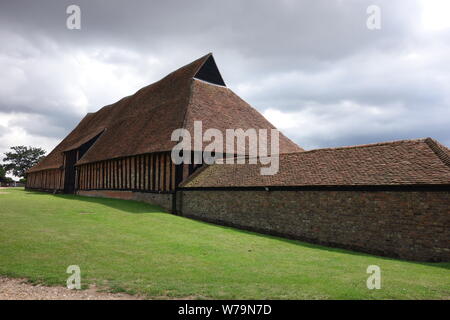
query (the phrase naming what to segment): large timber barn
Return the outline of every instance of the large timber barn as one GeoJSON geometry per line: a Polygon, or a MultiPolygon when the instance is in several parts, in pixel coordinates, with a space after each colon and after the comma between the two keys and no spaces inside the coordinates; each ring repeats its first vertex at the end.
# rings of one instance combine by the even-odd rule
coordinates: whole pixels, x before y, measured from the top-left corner
{"type": "Polygon", "coordinates": [[[450,261],[450,150],[433,139],[407,140],[359,146],[305,151],[282,134],[279,141],[280,165],[279,172],[271,177],[259,174],[260,164],[174,164],[171,160],[171,151],[177,142],[170,139],[174,129],[185,128],[191,133],[194,129],[194,121],[202,121],[204,130],[212,128],[225,132],[226,129],[271,129],[275,128],[262,115],[226,87],[212,55],[208,54],[129,96],[84,117],[77,127],[43,160],[28,171],[26,188],[57,193],[74,193],[87,196],[113,197],[143,201],[159,205],[174,213],[211,222],[333,246],[408,259],[430,261],[450,261]]]}

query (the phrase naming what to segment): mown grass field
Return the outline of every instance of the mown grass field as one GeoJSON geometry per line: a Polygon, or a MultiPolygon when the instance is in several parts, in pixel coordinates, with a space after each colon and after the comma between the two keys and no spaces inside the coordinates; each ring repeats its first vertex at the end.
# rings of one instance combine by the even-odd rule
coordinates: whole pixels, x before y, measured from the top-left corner
{"type": "Polygon", "coordinates": [[[417,263],[385,258],[287,240],[204,223],[165,213],[157,207],[131,201],[82,197],[69,195],[53,195],[16,189],[0,189],[0,275],[27,278],[31,281],[51,285],[65,286],[67,277],[66,268],[70,265],[80,265],[83,288],[93,283],[106,289],[144,295],[150,298],[249,299],[450,299],[450,263],[417,263]],[[368,265],[379,265],[382,272],[382,289],[369,291],[366,286],[366,269],[368,265]]]}

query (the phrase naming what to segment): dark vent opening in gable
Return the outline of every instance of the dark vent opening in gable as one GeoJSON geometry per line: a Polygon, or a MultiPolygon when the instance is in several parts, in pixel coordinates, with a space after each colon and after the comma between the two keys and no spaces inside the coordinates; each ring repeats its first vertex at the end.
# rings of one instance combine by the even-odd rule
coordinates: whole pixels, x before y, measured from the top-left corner
{"type": "Polygon", "coordinates": [[[205,81],[210,83],[219,85],[224,86],[226,86],[222,77],[219,71],[214,59],[212,55],[209,56],[209,57],[202,66],[199,71],[195,74],[194,78],[205,81]]]}
{"type": "Polygon", "coordinates": [[[77,160],[81,159],[84,155],[91,147],[104,132],[104,129],[103,131],[90,140],[85,143],[79,147],[79,151],[78,158],[77,160]]]}

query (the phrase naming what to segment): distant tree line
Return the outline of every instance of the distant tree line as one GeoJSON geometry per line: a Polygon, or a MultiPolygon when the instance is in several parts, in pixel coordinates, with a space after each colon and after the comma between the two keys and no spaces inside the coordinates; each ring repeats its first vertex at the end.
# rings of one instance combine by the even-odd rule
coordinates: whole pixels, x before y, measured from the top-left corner
{"type": "Polygon", "coordinates": [[[19,177],[21,182],[25,182],[26,174],[27,170],[37,164],[45,155],[46,151],[41,148],[37,147],[15,146],[10,148],[11,151],[4,153],[5,157],[1,160],[4,162],[0,165],[0,182],[4,182],[8,183],[14,180],[6,176],[6,174],[11,174],[17,177],[19,177]]]}

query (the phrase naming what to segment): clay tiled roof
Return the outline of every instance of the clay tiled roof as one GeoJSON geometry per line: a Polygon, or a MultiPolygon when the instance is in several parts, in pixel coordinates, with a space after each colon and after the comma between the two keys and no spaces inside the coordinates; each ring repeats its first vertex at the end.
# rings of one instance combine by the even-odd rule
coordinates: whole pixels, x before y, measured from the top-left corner
{"type": "Polygon", "coordinates": [[[283,186],[356,186],[405,185],[450,185],[450,150],[431,138],[415,140],[407,140],[349,147],[322,149],[281,155],[279,172],[272,176],[264,176],[260,174],[260,164],[216,164],[202,168],[184,182],[181,186],[190,188],[201,187],[248,187],[283,186]]]}
{"type": "MultiPolygon", "coordinates": [[[[199,80],[194,80],[192,84],[192,96],[186,112],[184,128],[188,129],[192,137],[194,134],[194,121],[201,120],[203,124],[203,132],[208,128],[217,128],[223,132],[224,140],[224,153],[226,148],[225,134],[225,129],[235,129],[240,128],[244,130],[252,128],[257,130],[262,129],[275,129],[275,127],[268,121],[256,110],[238,96],[231,90],[222,86],[215,86],[199,80]]],[[[280,153],[286,153],[302,151],[296,144],[286,137],[280,131],[279,147],[280,153]]],[[[235,153],[242,154],[248,153],[248,150],[235,150],[235,153]]],[[[270,151],[270,131],[268,134],[268,151],[270,151]]],[[[209,143],[208,141],[204,146],[209,143]]]]}
{"type": "MultiPolygon", "coordinates": [[[[72,132],[41,162],[29,170],[30,172],[59,167],[63,166],[63,152],[77,148],[97,135],[102,132],[99,138],[76,164],[81,164],[126,156],[163,151],[170,151],[177,142],[171,141],[172,131],[178,128],[186,128],[193,131],[193,120],[203,120],[203,131],[209,128],[215,128],[225,132],[226,129],[249,128],[274,128],[265,118],[225,86],[211,54],[209,54],[171,73],[159,81],[141,89],[131,96],[126,97],[115,103],[86,116],[72,132]]],[[[303,150],[284,136],[280,134],[280,152],[296,152],[303,150]]]]}

